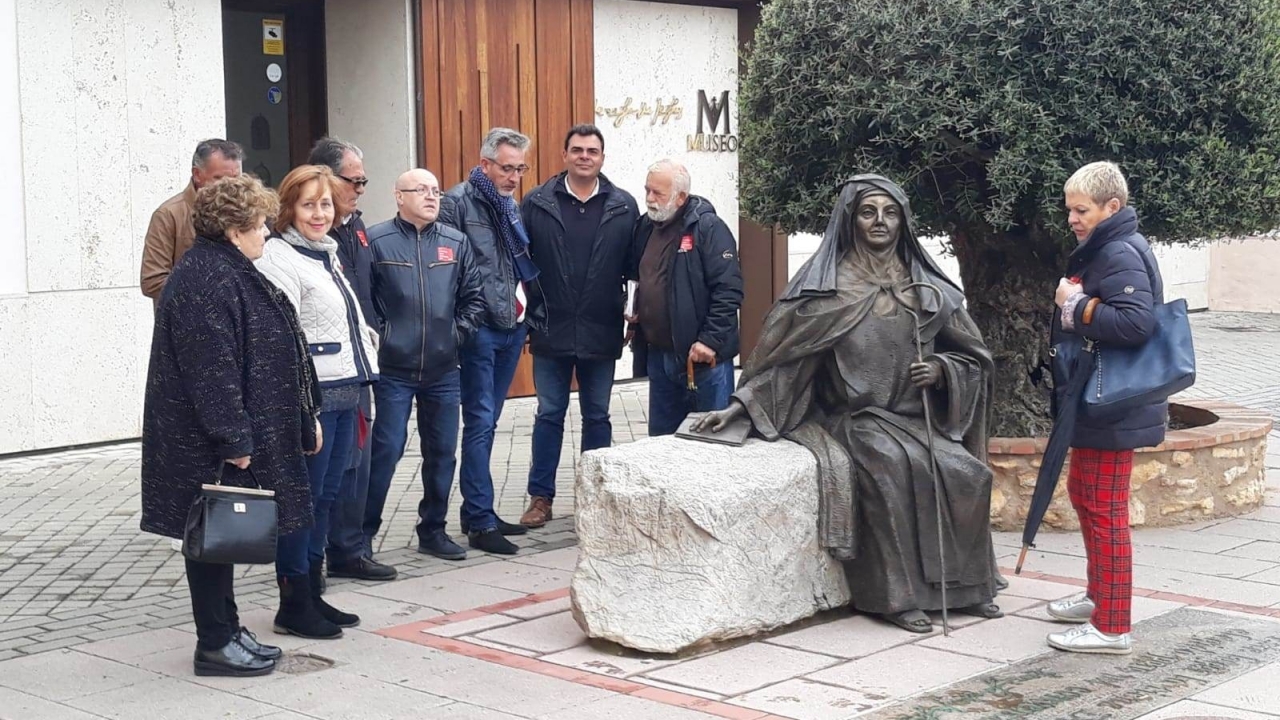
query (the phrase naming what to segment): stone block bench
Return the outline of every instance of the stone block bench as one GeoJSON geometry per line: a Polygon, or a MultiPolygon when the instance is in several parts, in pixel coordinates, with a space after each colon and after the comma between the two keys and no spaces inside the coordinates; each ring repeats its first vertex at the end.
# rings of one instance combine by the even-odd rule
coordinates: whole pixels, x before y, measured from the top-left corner
{"type": "Polygon", "coordinates": [[[576,515],[580,559],[570,587],[573,615],[586,634],[646,652],[673,653],[697,644],[754,635],[848,603],[849,598],[842,568],[818,544],[818,494],[816,461],[808,451],[795,443],[750,440],[742,447],[730,447],[663,436],[583,454],[576,477],[576,515]]]}

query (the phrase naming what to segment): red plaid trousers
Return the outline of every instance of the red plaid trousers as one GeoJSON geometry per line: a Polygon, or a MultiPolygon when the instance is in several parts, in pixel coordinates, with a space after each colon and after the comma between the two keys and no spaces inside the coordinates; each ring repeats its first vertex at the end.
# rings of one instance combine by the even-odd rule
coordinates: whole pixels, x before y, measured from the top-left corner
{"type": "Polygon", "coordinates": [[[1088,596],[1096,605],[1090,622],[1100,631],[1110,634],[1128,633],[1131,629],[1132,569],[1132,549],[1129,522],[1130,479],[1134,454],[1132,450],[1119,451],[1073,448],[1071,452],[1068,486],[1071,501],[1079,518],[1088,564],[1088,596]]]}

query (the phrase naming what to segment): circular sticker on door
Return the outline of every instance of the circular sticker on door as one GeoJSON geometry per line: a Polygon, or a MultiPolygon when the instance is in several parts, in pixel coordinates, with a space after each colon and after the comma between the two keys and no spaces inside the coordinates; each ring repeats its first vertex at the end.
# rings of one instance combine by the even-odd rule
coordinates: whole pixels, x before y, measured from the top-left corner
{"type": "Polygon", "coordinates": [[[270,63],[266,69],[266,73],[267,79],[271,82],[278,82],[282,77],[282,69],[278,63],[270,63]]]}
{"type": "Polygon", "coordinates": [[[280,88],[276,86],[271,86],[268,91],[267,96],[269,103],[275,105],[280,103],[282,99],[282,92],[280,88]]]}

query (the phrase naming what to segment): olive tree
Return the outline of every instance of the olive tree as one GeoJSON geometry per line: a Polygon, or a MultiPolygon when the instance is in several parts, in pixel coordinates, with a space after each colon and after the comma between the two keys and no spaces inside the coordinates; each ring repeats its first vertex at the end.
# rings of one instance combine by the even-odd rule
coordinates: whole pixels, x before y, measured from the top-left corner
{"type": "Polygon", "coordinates": [[[744,211],[755,220],[796,231],[822,232],[840,181],[857,172],[880,172],[905,186],[922,232],[945,234],[958,262],[970,310],[997,358],[996,434],[1040,434],[1048,429],[1047,392],[1037,384],[1047,359],[1047,339],[1054,287],[1075,242],[1066,225],[1061,186],[1075,169],[1091,160],[1115,160],[1126,173],[1145,234],[1161,242],[1186,242],[1273,229],[1280,214],[1280,77],[1275,0],[773,0],[765,5],[741,89],[741,189],[744,211]]]}

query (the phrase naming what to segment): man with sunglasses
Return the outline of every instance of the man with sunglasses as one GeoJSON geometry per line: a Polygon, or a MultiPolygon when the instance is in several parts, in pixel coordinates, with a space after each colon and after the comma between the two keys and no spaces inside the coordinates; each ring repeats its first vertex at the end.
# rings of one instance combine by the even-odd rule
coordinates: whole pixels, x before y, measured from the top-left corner
{"type": "Polygon", "coordinates": [[[380,378],[374,389],[378,413],[373,429],[372,463],[363,532],[369,544],[381,528],[383,508],[394,471],[405,450],[410,413],[415,402],[421,447],[423,496],[418,511],[419,552],[448,560],[463,560],[467,554],[445,532],[447,508],[455,470],[461,388],[458,364],[459,349],[476,333],[485,312],[480,273],[469,242],[460,232],[437,222],[441,193],[435,176],[422,168],[403,173],[394,185],[398,216],[369,229],[374,258],[373,292],[382,338],[379,354],[380,378]]]}
{"type": "MultiPolygon", "coordinates": [[[[360,148],[355,145],[332,136],[321,138],[313,148],[308,159],[309,164],[327,166],[337,177],[334,196],[335,223],[328,234],[338,243],[338,254],[344,275],[354,291],[364,317],[370,320],[377,317],[372,294],[372,254],[369,235],[357,205],[368,184],[360,148]]],[[[371,544],[366,542],[363,534],[364,508],[368,494],[371,457],[369,435],[373,415],[372,394],[366,386],[361,392],[357,430],[357,445],[351,454],[352,466],[347,470],[336,502],[332,505],[328,552],[328,572],[330,576],[379,581],[394,580],[397,576],[396,568],[373,560],[371,544]]]]}
{"type": "Polygon", "coordinates": [[[468,238],[480,272],[486,311],[475,337],[462,349],[460,357],[463,419],[462,456],[459,484],[463,498],[461,522],[471,547],[490,553],[512,555],[519,549],[503,536],[527,533],[526,527],[500,520],[494,510],[494,489],[490,466],[495,430],[525,342],[526,322],[522,285],[536,286],[539,271],[529,255],[529,243],[514,196],[528,167],[525,160],[531,143],[528,137],[510,128],[493,128],[482,143],[480,164],[472,169],[467,180],[450,189],[442,198],[439,221],[462,232],[468,238]]]}

